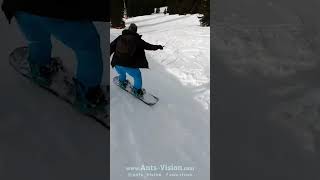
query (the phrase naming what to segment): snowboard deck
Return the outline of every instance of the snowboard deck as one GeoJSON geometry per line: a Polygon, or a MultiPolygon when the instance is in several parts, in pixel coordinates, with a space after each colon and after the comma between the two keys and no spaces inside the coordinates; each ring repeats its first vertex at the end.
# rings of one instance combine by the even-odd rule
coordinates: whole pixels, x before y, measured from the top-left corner
{"type": "Polygon", "coordinates": [[[127,84],[126,88],[122,88],[120,85],[119,80],[119,76],[115,76],[113,79],[114,84],[115,84],[122,89],[130,94],[136,98],[140,100],[144,103],[150,106],[152,106],[156,104],[159,100],[159,98],[152,94],[147,91],[145,91],[144,95],[141,97],[139,97],[135,96],[132,90],[133,90],[133,86],[129,80],[128,82],[128,86],[127,84]]]}
{"type": "MultiPolygon", "coordinates": [[[[75,87],[74,83],[72,79],[74,75],[68,71],[63,65],[62,60],[57,57],[53,58],[53,63],[57,63],[58,70],[53,74],[51,81],[52,81],[49,86],[41,85],[37,83],[33,83],[43,88],[59,98],[60,99],[68,103],[73,106],[73,107],[77,107],[75,103],[75,87]]],[[[33,82],[32,77],[30,73],[30,69],[29,64],[27,61],[28,55],[28,47],[17,47],[9,56],[9,63],[14,69],[16,71],[24,77],[33,82]]],[[[103,109],[93,108],[86,108],[86,111],[83,111],[77,108],[76,108],[80,113],[92,118],[106,128],[110,130],[110,123],[109,108],[110,104],[109,97],[109,86],[102,86],[103,90],[106,95],[106,99],[107,105],[103,109]]]]}

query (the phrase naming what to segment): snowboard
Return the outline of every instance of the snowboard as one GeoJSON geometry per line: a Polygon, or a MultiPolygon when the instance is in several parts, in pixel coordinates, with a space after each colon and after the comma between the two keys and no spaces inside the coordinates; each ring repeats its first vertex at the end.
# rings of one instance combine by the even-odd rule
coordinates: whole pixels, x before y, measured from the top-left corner
{"type": "MultiPolygon", "coordinates": [[[[50,85],[41,85],[37,83],[33,83],[43,88],[59,98],[60,99],[70,104],[82,114],[92,118],[106,128],[110,130],[110,124],[109,107],[110,103],[109,98],[109,86],[103,86],[103,90],[105,94],[107,99],[105,99],[106,105],[102,108],[87,107],[83,109],[80,109],[75,102],[75,85],[73,79],[73,73],[69,72],[67,68],[64,67],[61,59],[57,57],[52,58],[52,62],[55,68],[56,68],[55,72],[52,76],[50,85]]],[[[28,47],[18,47],[12,51],[12,52],[9,56],[9,63],[13,68],[17,72],[32,82],[34,82],[31,77],[29,63],[27,62],[28,54],[28,47]]]]}
{"type": "Polygon", "coordinates": [[[159,100],[159,98],[154,95],[150,93],[145,90],[144,95],[142,97],[138,97],[134,95],[133,90],[133,86],[131,82],[129,80],[127,85],[126,88],[121,87],[119,81],[119,76],[117,76],[113,78],[113,80],[114,84],[115,84],[119,87],[127,92],[136,98],[140,100],[144,103],[150,106],[152,106],[156,104],[159,100]]]}

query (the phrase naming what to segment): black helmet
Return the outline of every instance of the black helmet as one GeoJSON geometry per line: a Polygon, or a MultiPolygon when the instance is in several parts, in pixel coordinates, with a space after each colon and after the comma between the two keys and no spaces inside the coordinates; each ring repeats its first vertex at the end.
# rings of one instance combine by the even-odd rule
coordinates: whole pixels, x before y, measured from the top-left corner
{"type": "Polygon", "coordinates": [[[137,26],[133,23],[131,23],[128,29],[128,30],[133,32],[137,32],[137,26]]]}

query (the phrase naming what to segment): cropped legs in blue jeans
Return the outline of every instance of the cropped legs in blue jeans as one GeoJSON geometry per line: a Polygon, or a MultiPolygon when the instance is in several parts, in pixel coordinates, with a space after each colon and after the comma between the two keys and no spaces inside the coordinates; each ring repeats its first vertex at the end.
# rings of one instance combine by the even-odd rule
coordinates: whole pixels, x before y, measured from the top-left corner
{"type": "Polygon", "coordinates": [[[99,35],[93,23],[88,21],[67,21],[59,19],[38,16],[22,12],[17,12],[15,16],[18,24],[22,32],[28,41],[29,53],[29,62],[41,65],[45,65],[49,63],[51,59],[51,50],[52,46],[51,41],[51,34],[74,51],[77,59],[76,79],[80,81],[85,87],[90,87],[100,85],[102,78],[103,66],[99,35]]]}
{"type": "Polygon", "coordinates": [[[119,75],[119,80],[121,81],[125,81],[126,79],[126,73],[133,77],[134,81],[134,88],[139,89],[143,88],[142,87],[142,78],[141,73],[139,69],[140,68],[132,68],[121,66],[116,65],[115,68],[116,72],[117,71],[119,75]]]}

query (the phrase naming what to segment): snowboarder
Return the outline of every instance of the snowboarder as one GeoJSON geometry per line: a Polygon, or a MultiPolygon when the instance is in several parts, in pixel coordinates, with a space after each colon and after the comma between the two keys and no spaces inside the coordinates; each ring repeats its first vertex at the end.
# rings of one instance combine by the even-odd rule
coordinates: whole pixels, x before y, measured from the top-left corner
{"type": "Polygon", "coordinates": [[[139,97],[143,96],[144,91],[142,87],[142,81],[141,72],[139,68],[149,68],[148,62],[146,58],[145,51],[143,50],[154,50],[163,49],[163,45],[153,45],[144,41],[145,40],[141,39],[142,35],[137,34],[137,27],[133,22],[129,27],[129,28],[122,31],[122,35],[118,36],[110,45],[110,57],[114,53],[111,63],[112,68],[116,68],[115,69],[119,75],[119,79],[121,87],[125,88],[128,84],[128,80],[126,78],[126,73],[133,77],[134,81],[133,91],[135,95],[139,97]]]}
{"type": "Polygon", "coordinates": [[[100,38],[93,21],[109,22],[108,6],[109,2],[106,0],[92,0],[88,3],[87,1],[69,0],[3,0],[2,8],[10,24],[12,18],[15,18],[18,25],[28,43],[29,55],[28,60],[30,67],[32,76],[34,81],[40,84],[50,84],[50,78],[54,70],[51,66],[51,56],[52,46],[50,37],[52,35],[69,47],[74,51],[78,61],[76,73],[74,80],[77,88],[76,92],[77,102],[86,103],[99,104],[105,97],[100,85],[103,71],[102,52],[100,46],[100,38]]]}

